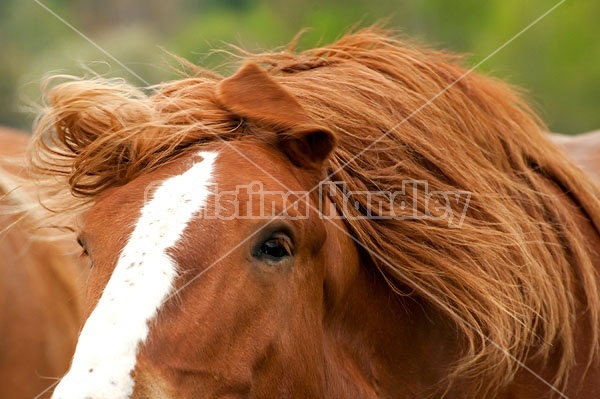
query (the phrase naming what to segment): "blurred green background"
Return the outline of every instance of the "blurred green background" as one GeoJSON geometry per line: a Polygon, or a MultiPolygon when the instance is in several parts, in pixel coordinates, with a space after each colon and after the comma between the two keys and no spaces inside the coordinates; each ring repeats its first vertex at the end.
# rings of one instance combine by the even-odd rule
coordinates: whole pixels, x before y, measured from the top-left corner
{"type": "MultiPolygon", "coordinates": [[[[34,116],[28,105],[40,101],[40,80],[47,75],[57,73],[82,73],[83,64],[99,73],[120,76],[139,86],[174,78],[161,48],[206,66],[226,69],[222,55],[211,53],[211,49],[226,49],[228,42],[252,50],[266,50],[287,44],[301,28],[310,28],[300,42],[302,48],[331,42],[353,26],[364,26],[385,19],[390,27],[401,29],[405,34],[438,47],[469,54],[469,65],[477,64],[558,3],[552,0],[463,0],[459,1],[437,0],[335,0],[319,1],[181,0],[0,0],[0,123],[29,130],[34,116]]],[[[553,131],[571,134],[600,128],[600,0],[566,0],[553,11],[482,64],[477,71],[495,75],[526,89],[532,102],[553,131]]]]}

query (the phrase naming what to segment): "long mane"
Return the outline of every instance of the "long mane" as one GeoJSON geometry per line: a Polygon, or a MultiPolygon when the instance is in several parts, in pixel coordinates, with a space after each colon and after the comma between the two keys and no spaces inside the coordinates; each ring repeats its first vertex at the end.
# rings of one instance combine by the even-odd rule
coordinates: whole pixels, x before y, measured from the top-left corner
{"type": "MultiPolygon", "coordinates": [[[[565,384],[575,360],[577,320],[584,320],[592,334],[592,344],[585,358],[589,365],[598,356],[600,301],[597,278],[580,224],[564,206],[567,199],[589,219],[597,232],[600,227],[599,189],[545,138],[545,127],[519,94],[506,84],[466,71],[456,55],[419,47],[384,30],[371,27],[346,36],[331,45],[298,53],[291,49],[275,53],[245,54],[240,58],[257,62],[294,96],[314,119],[337,134],[340,143],[328,165],[333,180],[345,182],[350,191],[399,192],[405,180],[427,180],[429,191],[467,191],[472,196],[461,228],[449,229],[447,222],[429,219],[399,220],[347,219],[347,228],[362,244],[364,255],[398,295],[416,297],[452,322],[465,349],[446,382],[469,380],[473,396],[491,395],[512,381],[519,367],[528,359],[558,358],[553,383],[565,384]]],[[[47,91],[48,106],[36,127],[37,150],[33,152],[33,161],[46,193],[45,204],[64,213],[81,211],[106,189],[123,184],[174,159],[191,146],[215,139],[236,140],[249,132],[243,120],[227,111],[215,98],[215,89],[222,77],[196,67],[188,77],[156,87],[151,96],[123,82],[98,79],[65,78],[47,91]]],[[[424,193],[418,193],[417,212],[426,214],[424,193]]],[[[358,197],[362,205],[356,212],[367,212],[369,199],[358,197]]],[[[463,204],[454,204],[459,214],[463,204]]],[[[398,207],[396,215],[407,211],[398,207]]]]}
{"type": "Polygon", "coordinates": [[[24,133],[5,127],[0,126],[0,145],[2,149],[0,156],[0,218],[4,218],[0,227],[0,235],[9,231],[14,225],[26,223],[41,225],[46,216],[40,210],[38,201],[33,194],[34,188],[27,178],[25,152],[28,136],[24,133]],[[8,219],[13,219],[9,224],[8,219]]]}

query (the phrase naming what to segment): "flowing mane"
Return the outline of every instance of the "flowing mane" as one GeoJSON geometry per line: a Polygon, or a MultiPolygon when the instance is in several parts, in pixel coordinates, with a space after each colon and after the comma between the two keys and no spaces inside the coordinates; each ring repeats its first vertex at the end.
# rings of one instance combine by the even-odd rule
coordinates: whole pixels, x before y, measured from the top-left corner
{"type": "MultiPolygon", "coordinates": [[[[599,189],[543,136],[546,128],[517,92],[506,84],[474,73],[467,74],[455,55],[416,46],[385,30],[371,27],[346,36],[330,46],[299,52],[290,49],[273,53],[242,55],[243,60],[256,62],[293,95],[313,119],[336,134],[339,144],[327,168],[332,180],[345,182],[350,191],[400,192],[404,180],[426,180],[430,191],[469,191],[472,196],[461,228],[448,228],[447,222],[428,219],[404,220],[346,219],[347,228],[360,242],[359,248],[374,271],[378,270],[397,296],[409,296],[422,303],[425,311],[437,312],[453,324],[464,350],[446,384],[468,381],[475,396],[491,395],[510,382],[526,358],[542,361],[559,356],[551,382],[565,385],[572,365],[597,361],[600,338],[600,295],[597,278],[578,220],[566,215],[564,197],[569,197],[591,221],[596,230],[600,229],[599,189]],[[594,343],[585,357],[575,358],[576,319],[584,317],[594,343]]],[[[44,204],[60,212],[80,212],[103,191],[122,185],[211,140],[254,140],[255,126],[230,112],[219,100],[215,90],[223,77],[196,67],[187,77],[155,87],[151,96],[121,81],[62,77],[47,90],[48,105],[38,123],[32,161],[45,191],[44,204]]],[[[418,193],[417,212],[426,213],[424,193],[418,193]]],[[[362,206],[356,212],[368,212],[368,198],[359,197],[362,206]]],[[[454,203],[457,213],[465,204],[454,203]]],[[[409,211],[397,208],[396,215],[409,211]]]]}
{"type": "MultiPolygon", "coordinates": [[[[40,212],[39,205],[33,194],[34,188],[26,177],[26,160],[24,155],[28,144],[28,136],[21,132],[7,127],[0,126],[0,147],[3,153],[0,159],[0,217],[10,217],[16,219],[11,223],[0,227],[0,234],[5,233],[14,225],[21,223],[32,223],[38,225],[42,225],[47,213],[40,212]]],[[[29,238],[33,238],[34,234],[31,234],[29,238]]]]}

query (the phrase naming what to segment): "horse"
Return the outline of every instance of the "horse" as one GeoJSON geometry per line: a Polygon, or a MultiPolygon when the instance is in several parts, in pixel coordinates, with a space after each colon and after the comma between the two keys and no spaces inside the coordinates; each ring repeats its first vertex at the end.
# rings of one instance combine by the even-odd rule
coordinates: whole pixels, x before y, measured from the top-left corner
{"type": "Polygon", "coordinates": [[[22,165],[29,138],[26,134],[9,128],[0,128],[0,150],[3,162],[0,171],[0,399],[31,399],[41,397],[67,371],[74,351],[81,322],[82,312],[80,300],[79,278],[81,274],[67,249],[73,247],[63,243],[32,239],[32,235],[41,224],[42,215],[20,208],[28,208],[33,201],[30,195],[19,188],[20,182],[26,177],[22,165]]]}
{"type": "Polygon", "coordinates": [[[570,136],[559,134],[551,134],[551,140],[564,149],[570,157],[572,157],[573,161],[591,176],[598,182],[600,182],[600,167],[598,154],[600,154],[599,145],[600,147],[600,131],[593,131],[570,136]]]}
{"type": "Polygon", "coordinates": [[[420,45],[384,28],[371,27],[351,32],[330,45],[299,51],[292,47],[275,52],[241,54],[239,70],[227,77],[189,64],[180,79],[144,91],[120,80],[58,76],[46,84],[46,109],[36,127],[31,162],[44,206],[54,211],[53,224],[76,217],[78,238],[89,263],[85,320],[70,369],[57,386],[53,399],[230,398],[597,398],[600,394],[599,187],[545,137],[547,129],[517,91],[499,80],[467,71],[458,56],[420,45]]]}

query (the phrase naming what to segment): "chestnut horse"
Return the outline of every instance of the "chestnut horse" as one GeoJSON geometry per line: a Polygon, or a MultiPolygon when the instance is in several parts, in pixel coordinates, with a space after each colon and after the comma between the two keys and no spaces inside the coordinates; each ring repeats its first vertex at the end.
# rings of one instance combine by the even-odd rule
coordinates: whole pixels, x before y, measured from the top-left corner
{"type": "Polygon", "coordinates": [[[199,68],[180,80],[163,84],[150,95],[120,81],[72,78],[49,85],[48,106],[37,127],[33,165],[38,171],[43,203],[56,212],[55,218],[78,216],[79,240],[89,259],[88,313],[70,369],[55,390],[54,399],[195,398],[595,398],[600,397],[599,339],[600,335],[600,205],[598,187],[544,136],[547,129],[519,96],[502,82],[467,72],[453,55],[417,46],[383,30],[371,28],[347,35],[332,45],[296,53],[291,49],[277,53],[247,54],[239,71],[227,79],[199,68]]]}
{"type": "Polygon", "coordinates": [[[60,244],[35,240],[30,237],[39,223],[35,214],[24,216],[16,210],[32,200],[17,187],[20,170],[16,162],[20,156],[21,166],[29,137],[23,133],[6,128],[0,128],[0,150],[3,160],[0,171],[0,399],[30,399],[49,396],[44,394],[67,369],[74,351],[81,320],[81,307],[77,282],[78,273],[73,261],[60,244]]]}

